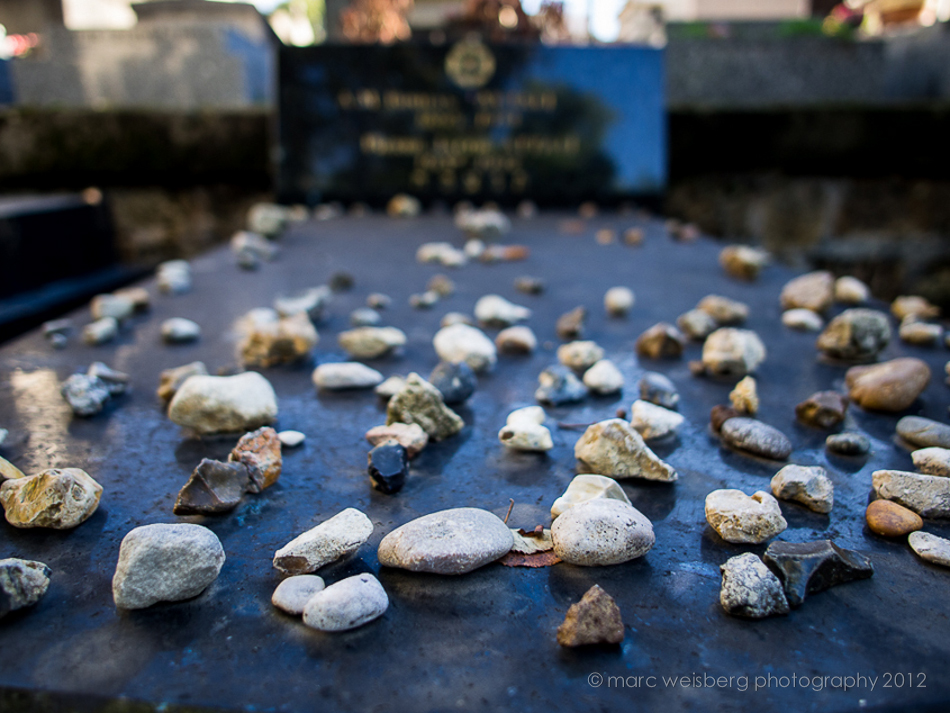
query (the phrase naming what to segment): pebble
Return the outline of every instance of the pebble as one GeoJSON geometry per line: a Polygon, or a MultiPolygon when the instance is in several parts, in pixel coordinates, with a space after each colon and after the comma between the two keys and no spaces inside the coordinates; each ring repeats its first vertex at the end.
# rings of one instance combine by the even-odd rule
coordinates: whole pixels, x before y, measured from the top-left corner
{"type": "Polygon", "coordinates": [[[950,449],[943,447],[926,447],[914,451],[911,455],[914,465],[921,473],[937,476],[950,478],[950,449]]]}
{"type": "Polygon", "coordinates": [[[428,444],[429,436],[418,423],[410,424],[395,422],[389,425],[377,426],[366,432],[365,437],[371,445],[376,446],[387,441],[394,440],[405,448],[408,456],[411,459],[417,456],[428,444]]]}
{"type": "Polygon", "coordinates": [[[656,372],[645,372],[639,382],[639,391],[641,399],[665,408],[672,409],[676,408],[680,399],[678,392],[673,382],[663,374],[656,372]]]}
{"type": "Polygon", "coordinates": [[[223,462],[204,458],[194,471],[188,481],[178,495],[172,511],[177,515],[216,514],[231,511],[239,504],[250,483],[248,469],[243,463],[223,462]]]}
{"type": "Polygon", "coordinates": [[[460,267],[467,263],[467,256],[463,251],[459,250],[447,242],[430,242],[422,245],[417,249],[416,256],[416,260],[421,263],[431,263],[440,264],[446,267],[460,267]]]}
{"type": "Polygon", "coordinates": [[[508,415],[505,426],[499,432],[498,437],[500,442],[508,448],[520,451],[547,451],[554,447],[550,430],[543,425],[546,415],[543,408],[536,406],[530,406],[513,411],[508,415]]]}
{"type": "Polygon", "coordinates": [[[615,499],[598,498],[577,504],[563,512],[553,523],[551,531],[555,554],[566,563],[582,566],[601,566],[619,564],[645,555],[654,546],[655,538],[652,524],[648,518],[631,505],[615,499]]]}
{"type": "Polygon", "coordinates": [[[261,202],[255,204],[248,210],[247,219],[247,224],[250,231],[264,235],[275,236],[283,230],[288,216],[284,207],[271,203],[261,202]]]}
{"type": "Polygon", "coordinates": [[[68,403],[76,416],[87,417],[100,413],[111,396],[110,392],[106,383],[97,377],[84,374],[73,374],[61,384],[61,394],[68,403]]]}
{"type": "Polygon", "coordinates": [[[241,437],[229,455],[229,461],[243,464],[247,468],[250,479],[247,490],[252,493],[258,493],[274,484],[280,476],[282,469],[281,443],[275,430],[270,427],[262,427],[241,437]]]}
{"type": "Polygon", "coordinates": [[[608,499],[617,500],[631,506],[629,499],[618,482],[612,478],[605,476],[593,474],[581,474],[574,477],[563,494],[555,500],[551,508],[551,519],[557,518],[565,511],[581,503],[597,499],[608,499]]]}
{"type": "Polygon", "coordinates": [[[289,577],[280,583],[273,593],[271,601],[274,606],[291,615],[298,616],[302,615],[306,605],[313,596],[325,588],[324,580],[320,577],[315,575],[304,574],[289,577]]]}
{"type": "Polygon", "coordinates": [[[679,316],[676,321],[677,326],[685,336],[692,340],[701,341],[718,328],[718,324],[715,319],[706,312],[698,309],[692,309],[679,316]]]}
{"type": "Polygon", "coordinates": [[[671,358],[677,358],[681,356],[685,347],[686,340],[682,333],[674,326],[665,322],[661,322],[644,331],[636,340],[635,348],[638,355],[652,359],[671,358]]]}
{"type": "Polygon", "coordinates": [[[899,296],[891,303],[891,313],[899,320],[903,321],[906,317],[911,316],[921,319],[934,319],[940,317],[940,309],[921,296],[899,296]]]}
{"type": "Polygon", "coordinates": [[[451,575],[463,574],[493,562],[507,553],[513,545],[512,533],[503,521],[492,513],[482,509],[463,507],[436,512],[415,519],[397,528],[385,536],[379,545],[378,558],[381,565],[405,569],[412,571],[451,575]]]}
{"type": "Polygon", "coordinates": [[[758,556],[752,553],[746,553],[729,558],[721,567],[722,578],[720,597],[720,602],[724,610],[730,615],[752,619],[761,619],[771,616],[787,614],[790,610],[781,582],[769,569],[758,556]]]}
{"type": "Polygon", "coordinates": [[[921,517],[913,511],[893,501],[881,499],[872,501],[867,507],[865,516],[869,529],[879,535],[887,537],[905,536],[912,532],[922,529],[924,523],[921,517]]]}
{"type": "Polygon", "coordinates": [[[73,326],[72,320],[68,318],[63,318],[45,322],[42,326],[44,337],[48,338],[57,335],[61,335],[65,336],[72,332],[73,326]]]}
{"type": "Polygon", "coordinates": [[[622,390],[624,383],[624,376],[610,359],[601,359],[585,371],[582,379],[583,383],[591,392],[602,395],[614,394],[622,390]]]}
{"type": "Polygon", "coordinates": [[[779,470],[771,480],[770,486],[774,496],[779,499],[796,501],[816,512],[826,514],[832,510],[834,502],[833,485],[826,473],[825,469],[820,466],[812,466],[788,465],[779,470]]]}
{"type": "Polygon", "coordinates": [[[824,321],[820,315],[808,309],[800,308],[795,308],[783,312],[781,320],[786,327],[802,331],[821,331],[824,326],[824,321]]]}
{"type": "Polygon", "coordinates": [[[630,420],[632,425],[645,440],[661,439],[676,433],[685,420],[683,416],[674,411],[643,400],[635,400],[631,407],[630,420]]]}
{"type": "Polygon", "coordinates": [[[783,310],[798,308],[809,309],[820,314],[824,312],[833,304],[835,277],[829,271],[815,271],[795,278],[786,283],[782,289],[780,296],[780,302],[783,310]]]}
{"type": "Polygon", "coordinates": [[[451,326],[455,324],[462,324],[470,326],[474,326],[474,320],[469,316],[463,313],[457,312],[449,312],[444,315],[440,321],[440,327],[443,328],[451,326]]]}
{"type": "Polygon", "coordinates": [[[437,292],[429,290],[422,293],[410,295],[409,300],[410,306],[417,309],[428,309],[432,307],[440,301],[440,296],[437,292]]]}
{"type": "Polygon", "coordinates": [[[293,448],[300,446],[304,442],[306,437],[304,433],[294,430],[285,430],[278,433],[277,435],[282,447],[293,448]]]}
{"type": "Polygon", "coordinates": [[[536,295],[542,294],[545,290],[546,286],[545,282],[542,278],[531,276],[520,276],[514,280],[514,288],[518,291],[525,294],[536,295]]]}
{"type": "Polygon", "coordinates": [[[311,573],[328,564],[357,551],[369,538],[373,532],[373,524],[365,514],[354,508],[348,508],[295,538],[276,552],[273,561],[273,566],[284,573],[292,575],[311,573]]]}
{"type": "Polygon", "coordinates": [[[7,522],[18,528],[33,528],[38,527],[62,530],[76,527],[92,516],[98,507],[103,487],[83,470],[77,468],[47,469],[37,475],[5,480],[0,485],[0,503],[3,507],[7,522]]]}
{"type": "Polygon", "coordinates": [[[174,602],[190,599],[197,596],[216,580],[226,559],[223,548],[217,536],[209,529],[197,524],[152,524],[133,529],[122,539],[118,562],[112,584],[115,607],[128,610],[147,608],[158,602],[174,602]]]}
{"type": "Polygon", "coordinates": [[[372,574],[365,573],[346,578],[329,586],[313,595],[303,610],[303,623],[310,628],[326,632],[337,632],[346,631],[360,627],[382,616],[388,608],[389,604],[388,596],[380,583],[372,574]]]}
{"type": "Polygon", "coordinates": [[[135,304],[129,298],[112,294],[101,294],[96,296],[91,300],[90,309],[93,320],[100,320],[107,317],[113,318],[121,322],[131,316],[135,310],[135,304]]]}
{"type": "Polygon", "coordinates": [[[872,473],[872,486],[876,498],[891,500],[912,510],[925,518],[950,518],[950,479],[944,477],[894,470],[879,470],[872,473]]]}
{"type": "Polygon", "coordinates": [[[331,390],[365,389],[374,387],[382,383],[383,377],[381,373],[359,362],[340,362],[322,364],[315,369],[312,375],[312,381],[318,389],[331,390]]]}
{"type": "Polygon", "coordinates": [[[635,306],[635,294],[629,288],[621,286],[616,286],[607,290],[604,296],[604,306],[607,313],[613,317],[623,317],[635,306]]]}
{"type": "Polygon", "coordinates": [[[0,483],[6,480],[11,480],[26,477],[22,471],[10,462],[0,456],[0,483]]]}
{"type": "Polygon", "coordinates": [[[403,488],[409,471],[409,457],[406,449],[394,439],[375,446],[368,454],[368,471],[373,487],[387,494],[395,494],[403,488]]]}
{"type": "Polygon", "coordinates": [[[464,324],[454,324],[440,329],[433,338],[433,345],[437,354],[442,361],[456,363],[464,361],[477,373],[489,371],[494,368],[497,358],[497,353],[494,343],[480,329],[464,324]]]}
{"type": "Polygon", "coordinates": [[[583,400],[588,394],[588,389],[577,377],[572,371],[563,365],[558,364],[549,367],[542,371],[538,378],[539,386],[535,393],[535,397],[538,401],[556,406],[572,403],[583,400]]]}
{"type": "Polygon", "coordinates": [[[719,326],[728,326],[741,324],[747,320],[750,312],[749,307],[745,303],[718,295],[712,294],[701,299],[696,308],[712,317],[719,326]]]}
{"type": "Polygon", "coordinates": [[[506,299],[496,294],[482,296],[476,303],[474,309],[475,318],[485,326],[502,328],[511,326],[520,321],[530,318],[532,313],[530,309],[510,302],[506,299]]]}
{"type": "Polygon", "coordinates": [[[374,390],[377,395],[386,400],[390,399],[404,387],[406,380],[404,376],[394,375],[389,377],[379,384],[374,390]]]}
{"type": "Polygon", "coordinates": [[[725,541],[738,544],[758,544],[768,540],[784,531],[788,527],[777,501],[772,495],[763,491],[756,491],[751,497],[737,489],[720,489],[709,493],[705,500],[705,514],[707,522],[725,541]]]}
{"type": "Polygon", "coordinates": [[[770,254],[764,250],[744,245],[731,245],[723,248],[719,255],[719,262],[727,274],[739,279],[750,280],[756,279],[761,271],[770,262],[770,254]]]}
{"type": "Polygon", "coordinates": [[[643,244],[645,237],[645,232],[642,228],[636,227],[627,228],[623,233],[623,240],[626,245],[637,246],[643,244]]]}
{"type": "Polygon", "coordinates": [[[82,334],[82,338],[84,343],[91,346],[98,346],[109,342],[116,338],[118,334],[118,321],[113,317],[104,317],[86,325],[83,329],[82,334]]]}
{"type": "Polygon", "coordinates": [[[867,437],[859,433],[848,432],[844,433],[829,435],[826,439],[826,446],[828,450],[841,455],[850,456],[858,456],[867,454],[870,450],[870,442],[867,437]]]}
{"type": "Polygon", "coordinates": [[[444,403],[451,405],[463,403],[473,394],[477,386],[477,378],[473,370],[464,361],[458,363],[440,362],[429,375],[428,382],[438,389],[442,394],[444,403]]]}
{"type": "Polygon", "coordinates": [[[729,395],[730,402],[735,410],[740,414],[753,416],[757,413],[759,406],[759,399],[757,393],[757,384],[754,378],[750,376],[745,376],[736,385],[729,395]]]}
{"type": "Polygon", "coordinates": [[[836,302],[855,305],[867,302],[871,296],[870,288],[862,281],[852,276],[844,276],[837,279],[834,286],[834,298],[836,302]]]}
{"type": "Polygon", "coordinates": [[[391,306],[392,298],[383,293],[370,293],[366,299],[366,304],[368,308],[375,310],[385,309],[391,306]]]}
{"type": "Polygon", "coordinates": [[[845,378],[850,398],[864,409],[886,411],[900,411],[909,407],[925,389],[930,380],[931,373],[927,364],[920,359],[904,357],[872,365],[851,367],[846,373],[845,378]]]}
{"type": "Polygon", "coordinates": [[[455,220],[456,227],[470,235],[482,237],[496,237],[508,232],[511,226],[510,221],[502,212],[492,209],[472,209],[459,211],[456,215],[455,220]]]}
{"type": "Polygon", "coordinates": [[[238,231],[231,237],[230,247],[237,259],[239,265],[247,269],[253,269],[257,267],[260,261],[272,261],[280,251],[276,245],[259,233],[251,231],[238,231]]]}
{"type": "Polygon", "coordinates": [[[613,598],[595,583],[583,596],[581,600],[569,608],[564,621],[557,630],[557,639],[559,646],[574,647],[597,644],[619,644],[624,639],[624,626],[619,608],[613,598]]]}
{"type": "Polygon", "coordinates": [[[378,327],[366,326],[342,332],[338,336],[338,344],[354,359],[376,359],[387,355],[405,344],[407,339],[403,331],[394,327],[378,327]]]}
{"type": "Polygon", "coordinates": [[[724,441],[729,445],[739,450],[759,456],[775,460],[786,460],[793,450],[792,444],[785,434],[773,427],[755,419],[739,416],[727,420],[721,427],[720,432],[724,441]]]}
{"type": "Polygon", "coordinates": [[[560,363],[579,372],[584,372],[604,357],[604,350],[593,341],[574,341],[561,345],[557,348],[557,356],[560,363]]]}
{"type": "Polygon", "coordinates": [[[63,349],[67,347],[69,341],[67,336],[63,334],[56,333],[49,335],[48,339],[51,346],[55,349],[63,349]]]}
{"type": "Polygon", "coordinates": [[[789,605],[793,608],[800,607],[807,595],[817,593],[838,585],[871,577],[874,571],[869,559],[858,552],[838,547],[830,540],[820,540],[805,543],[777,542],[770,544],[763,556],[763,560],[778,577],[782,583],[789,605]]]}
{"type": "Polygon", "coordinates": [[[712,407],[710,414],[710,426],[713,432],[717,434],[721,432],[722,425],[727,421],[732,418],[738,417],[742,415],[731,406],[720,404],[712,407]]]}
{"type": "Polygon", "coordinates": [[[556,332],[559,338],[565,341],[580,339],[583,334],[587,311],[584,306],[579,306],[563,314],[559,317],[556,323],[556,332]]]}
{"type": "Polygon", "coordinates": [[[819,336],[816,345],[819,350],[833,358],[845,360],[869,360],[875,358],[887,345],[891,338],[891,331],[886,315],[876,310],[861,308],[854,308],[846,310],[834,318],[819,336]]]}
{"type": "Polygon", "coordinates": [[[281,318],[291,317],[303,313],[309,317],[312,322],[317,322],[321,321],[325,309],[332,299],[332,291],[328,285],[317,286],[286,296],[280,296],[274,299],[273,307],[281,318]]]}
{"type": "Polygon", "coordinates": [[[93,362],[87,370],[87,375],[91,378],[98,378],[105,386],[111,396],[118,396],[123,394],[128,390],[130,383],[130,378],[128,374],[112,369],[102,362],[93,362]]]}
{"type": "Polygon", "coordinates": [[[239,320],[235,330],[242,336],[238,345],[239,361],[246,367],[268,368],[279,364],[292,363],[309,357],[312,351],[319,341],[318,333],[306,313],[301,312],[285,317],[280,317],[277,311],[267,308],[260,308],[251,311],[239,320]]]}
{"type": "Polygon", "coordinates": [[[408,376],[405,387],[389,400],[387,411],[387,425],[398,423],[410,424],[415,423],[422,427],[432,441],[439,441],[454,435],[464,428],[464,420],[444,404],[441,392],[414,372],[408,376]]]}
{"type": "Polygon", "coordinates": [[[184,260],[172,260],[161,263],[156,269],[156,278],[159,290],[166,294],[183,294],[189,292],[192,285],[190,264],[184,260]]]}
{"type": "Polygon", "coordinates": [[[702,352],[702,363],[706,372],[713,375],[731,377],[742,377],[755,371],[766,357],[766,349],[760,338],[754,331],[727,327],[716,330],[705,341],[702,352]]]}
{"type": "Polygon", "coordinates": [[[168,414],[170,419],[180,426],[191,428],[200,434],[230,432],[245,432],[273,422],[277,418],[278,410],[276,394],[268,380],[257,372],[246,372],[231,376],[211,376],[197,375],[189,377],[180,387],[169,405],[168,414]]]}
{"type": "Polygon", "coordinates": [[[636,478],[664,482],[672,482],[678,479],[676,471],[670,466],[655,455],[632,425],[621,419],[608,419],[588,427],[575,446],[575,456],[584,466],[586,473],[606,475],[616,479],[627,478],[636,478]]]}
{"type": "Polygon", "coordinates": [[[377,310],[367,307],[354,309],[350,314],[349,320],[352,327],[377,327],[381,322],[382,318],[377,310]]]}
{"type": "Polygon", "coordinates": [[[351,273],[344,271],[338,271],[332,274],[328,282],[328,286],[332,292],[343,292],[351,290],[355,284],[355,279],[351,273]]]}
{"type": "Polygon", "coordinates": [[[847,411],[848,399],[836,391],[822,391],[811,395],[805,400],[796,405],[795,410],[796,417],[803,423],[819,428],[826,429],[834,428],[843,422],[847,411]]]}
{"type": "Polygon", "coordinates": [[[161,327],[161,334],[164,341],[168,343],[186,343],[195,341],[201,336],[201,327],[195,322],[191,320],[183,318],[171,318],[162,322],[161,327]]]}
{"type": "Polygon", "coordinates": [[[920,448],[933,447],[950,448],[950,426],[930,419],[916,416],[906,416],[897,421],[896,430],[899,436],[909,443],[920,448]]]}
{"type": "Polygon", "coordinates": [[[928,562],[946,567],[950,567],[950,540],[933,535],[933,534],[921,532],[913,532],[908,539],[908,543],[915,553],[923,559],[928,562]]]}
{"type": "Polygon", "coordinates": [[[505,354],[529,354],[535,351],[537,347],[537,339],[533,331],[528,326],[514,326],[501,330],[494,341],[498,351],[505,354]]]}
{"type": "Polygon", "coordinates": [[[12,558],[0,559],[0,619],[10,612],[31,606],[38,602],[46,593],[49,585],[51,572],[50,568],[41,562],[12,558]]]}
{"type": "MultiPolygon", "coordinates": [[[[938,345],[942,341],[943,335],[943,329],[940,325],[916,321],[905,321],[899,327],[899,338],[906,343],[918,346],[927,347],[933,347],[938,345]]],[[[915,319],[911,317],[907,319],[915,319]]]]}
{"type": "Polygon", "coordinates": [[[189,378],[197,375],[208,376],[207,366],[202,361],[197,361],[170,369],[163,370],[160,375],[160,382],[157,392],[157,396],[164,401],[170,401],[175,394],[184,382],[189,378]]]}

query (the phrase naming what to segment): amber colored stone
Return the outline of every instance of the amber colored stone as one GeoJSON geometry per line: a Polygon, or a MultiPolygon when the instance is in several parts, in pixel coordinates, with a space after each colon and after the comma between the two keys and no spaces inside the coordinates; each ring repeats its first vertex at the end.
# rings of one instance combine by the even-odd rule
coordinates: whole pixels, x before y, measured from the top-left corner
{"type": "Polygon", "coordinates": [[[923,520],[917,513],[895,502],[883,499],[872,501],[866,511],[866,518],[868,526],[874,533],[887,537],[894,537],[903,536],[915,531],[920,530],[923,526],[923,520]]]}

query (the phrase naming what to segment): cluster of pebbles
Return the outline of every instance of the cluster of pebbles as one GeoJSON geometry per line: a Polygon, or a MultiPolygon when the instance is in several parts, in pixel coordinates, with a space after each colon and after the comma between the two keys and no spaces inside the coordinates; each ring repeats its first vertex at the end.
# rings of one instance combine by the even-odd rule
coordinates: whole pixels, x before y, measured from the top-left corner
{"type": "MultiPolygon", "coordinates": [[[[702,343],[702,359],[688,365],[695,376],[734,383],[727,403],[712,408],[709,427],[725,448],[776,466],[768,490],[716,489],[705,496],[705,522],[720,540],[739,545],[769,544],[762,556],[747,551],[723,562],[720,604],[731,615],[756,618],[787,614],[811,594],[874,574],[869,558],[827,540],[799,543],[776,540],[788,527],[780,500],[829,518],[835,505],[833,477],[823,467],[789,462],[796,449],[786,434],[757,418],[761,399],[755,374],[769,355],[759,335],[743,326],[751,314],[747,304],[713,293],[670,322],[658,322],[635,338],[636,355],[654,361],[681,359],[689,341],[702,343]]],[[[620,481],[652,481],[667,488],[681,477],[650,445],[671,443],[686,424],[675,383],[659,372],[644,372],[636,385],[638,398],[614,417],[587,424],[573,446],[579,473],[550,505],[551,523],[526,532],[485,509],[464,506],[425,514],[386,532],[375,551],[381,566],[459,577],[495,562],[525,566],[610,567],[644,557],[657,542],[652,522],[631,503],[620,481]]],[[[456,409],[477,391],[479,378],[497,367],[500,355],[532,354],[539,342],[529,325],[533,310],[493,293],[476,300],[471,315],[449,312],[431,341],[439,362],[427,377],[414,373],[387,376],[361,361],[393,360],[409,340],[401,329],[381,324],[391,297],[374,292],[336,340],[350,360],[318,364],[310,376],[318,392],[374,390],[386,403],[386,423],[366,425],[368,486],[394,497],[411,481],[411,462],[430,444],[453,438],[468,426],[456,409]]],[[[238,373],[212,375],[201,361],[162,371],[157,395],[172,422],[197,435],[241,434],[226,461],[202,458],[176,497],[173,514],[222,516],[274,484],[282,472],[282,449],[301,445],[304,433],[272,429],[278,415],[277,395],[266,377],[253,370],[310,360],[320,339],[317,330],[336,291],[352,288],[352,277],[340,272],[330,283],[276,298],[272,306],[253,309],[236,322],[238,373]]],[[[815,272],[791,279],[781,291],[782,324],[791,329],[817,331],[816,351],[828,363],[846,366],[843,393],[829,386],[794,407],[797,420],[812,428],[834,431],[847,424],[850,404],[868,411],[901,412],[913,404],[932,378],[928,365],[912,356],[876,361],[892,339],[892,318],[902,341],[922,347],[943,342],[938,310],[920,297],[898,297],[889,315],[870,306],[870,291],[857,279],[815,272]],[[847,308],[826,322],[836,302],[847,308]]],[[[319,631],[336,632],[360,627],[386,614],[390,598],[375,575],[363,573],[327,584],[318,571],[363,549],[377,528],[366,514],[351,506],[298,534],[273,554],[273,567],[286,577],[273,593],[272,605],[319,631]]],[[[950,541],[923,531],[926,518],[950,518],[950,426],[914,415],[898,421],[896,436],[911,449],[916,472],[880,469],[871,476],[874,498],[864,515],[870,531],[883,538],[904,538],[921,560],[950,567],[950,541]]],[[[123,610],[196,597],[217,579],[226,558],[221,542],[207,526],[180,523],[137,526],[123,538],[113,579],[114,602],[123,610]]],[[[584,337],[588,307],[580,304],[557,319],[557,361],[538,374],[537,403],[509,411],[497,435],[504,449],[541,453],[554,449],[553,427],[545,410],[624,391],[625,373],[597,342],[584,337]]],[[[96,511],[104,489],[85,471],[69,467],[28,476],[0,457],[0,499],[7,521],[16,528],[76,528],[96,511]]],[[[530,255],[522,246],[485,243],[509,231],[511,222],[499,211],[466,209],[457,214],[456,224],[469,238],[462,250],[447,242],[423,244],[415,259],[457,269],[474,259],[486,262],[524,260],[530,255]]],[[[608,593],[596,584],[570,609],[556,635],[560,645],[617,644],[625,638],[620,609],[608,593]]],[[[277,206],[259,205],[249,215],[249,228],[230,241],[237,265],[250,271],[279,256],[272,238],[297,215],[277,206]]],[[[99,362],[63,382],[62,394],[77,416],[93,416],[128,388],[129,377],[99,362]]],[[[150,303],[147,290],[134,288],[94,298],[83,338],[88,345],[105,343],[150,303]]],[[[38,602],[49,585],[51,572],[40,562],[0,559],[0,615],[38,602]]],[[[735,279],[754,281],[771,261],[767,252],[745,246],[728,246],[720,253],[720,266],[735,279]]],[[[173,261],[160,266],[156,280],[162,293],[178,294],[192,287],[188,262],[173,261]]],[[[827,436],[828,451],[852,458],[868,454],[870,439],[853,429],[827,436]]],[[[610,319],[623,319],[636,305],[635,293],[624,285],[606,289],[602,307],[610,319]]],[[[455,282],[438,274],[410,302],[417,307],[431,307],[455,293],[455,282]]],[[[163,322],[161,336],[170,344],[197,340],[201,326],[182,317],[163,322]]],[[[43,331],[54,347],[66,347],[71,324],[60,320],[46,324],[43,331]]],[[[391,215],[411,217],[419,212],[418,201],[399,195],[389,205],[391,215]]],[[[518,291],[536,296],[545,290],[542,280],[524,275],[514,282],[518,291]]],[[[623,238],[631,246],[643,242],[643,231],[623,238]]],[[[678,239],[692,240],[692,231],[677,226],[678,239]]],[[[607,245],[617,237],[609,230],[596,238],[607,245]]]]}

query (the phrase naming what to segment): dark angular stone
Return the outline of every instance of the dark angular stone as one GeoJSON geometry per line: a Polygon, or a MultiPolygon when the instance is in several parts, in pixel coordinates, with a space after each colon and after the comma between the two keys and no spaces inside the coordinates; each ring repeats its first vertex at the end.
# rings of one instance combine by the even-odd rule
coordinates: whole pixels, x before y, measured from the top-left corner
{"type": "Polygon", "coordinates": [[[587,388],[568,367],[559,364],[546,368],[539,376],[539,387],[535,393],[535,397],[538,401],[556,406],[583,400],[588,394],[587,388]]]}
{"type": "Polygon", "coordinates": [[[670,409],[676,408],[680,398],[676,388],[672,381],[663,374],[655,372],[646,372],[639,381],[639,393],[642,400],[670,409]]]}
{"type": "Polygon", "coordinates": [[[429,376],[428,381],[442,393],[444,404],[456,404],[464,402],[471,396],[477,385],[477,378],[474,372],[468,364],[464,362],[455,364],[447,362],[440,362],[433,370],[429,376]]]}
{"type": "Polygon", "coordinates": [[[387,441],[373,448],[368,455],[368,471],[374,487],[386,494],[393,494],[399,492],[404,485],[409,469],[409,458],[406,449],[395,441],[387,441]]]}
{"type": "Polygon", "coordinates": [[[875,571],[869,559],[856,551],[840,548],[830,540],[820,540],[805,543],[773,542],[763,556],[763,560],[782,582],[789,604],[794,608],[800,607],[807,595],[820,592],[840,584],[871,577],[875,571]]]}
{"type": "Polygon", "coordinates": [[[728,419],[721,427],[721,434],[724,441],[735,448],[756,455],[777,460],[784,460],[790,455],[793,449],[792,443],[781,431],[758,420],[741,416],[728,419]]]}
{"type": "Polygon", "coordinates": [[[587,311],[585,307],[580,306],[558,317],[556,325],[556,331],[559,338],[566,341],[570,341],[582,338],[587,311]]]}
{"type": "Polygon", "coordinates": [[[250,482],[250,475],[246,465],[236,462],[223,462],[204,458],[199,464],[184,487],[180,491],[173,510],[176,515],[209,514],[228,512],[238,505],[250,482]]]}
{"type": "Polygon", "coordinates": [[[795,409],[796,417],[805,424],[825,429],[830,429],[840,424],[844,419],[847,410],[848,400],[845,396],[835,391],[822,391],[814,394],[804,401],[798,404],[795,409]]]}
{"type": "Polygon", "coordinates": [[[343,292],[352,289],[355,283],[354,277],[350,273],[343,271],[334,273],[330,278],[329,283],[330,289],[334,292],[343,292]]]}
{"type": "Polygon", "coordinates": [[[537,277],[527,276],[522,276],[515,279],[514,284],[515,289],[526,294],[541,294],[545,288],[545,283],[543,279],[537,277]]]}
{"type": "Polygon", "coordinates": [[[841,455],[854,456],[864,455],[868,453],[870,449],[870,442],[867,437],[860,433],[846,432],[847,433],[834,434],[827,437],[826,442],[827,449],[833,452],[841,455]]]}
{"type": "Polygon", "coordinates": [[[719,404],[712,407],[710,414],[710,421],[712,429],[716,433],[720,433],[723,424],[729,419],[741,416],[739,412],[731,406],[719,404]]]}

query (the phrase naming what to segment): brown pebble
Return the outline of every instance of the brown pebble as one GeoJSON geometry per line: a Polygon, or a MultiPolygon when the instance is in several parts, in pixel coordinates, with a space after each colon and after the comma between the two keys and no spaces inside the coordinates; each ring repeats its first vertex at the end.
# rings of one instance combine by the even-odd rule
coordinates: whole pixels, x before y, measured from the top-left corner
{"type": "Polygon", "coordinates": [[[706,374],[706,368],[704,363],[700,360],[690,360],[688,363],[689,370],[693,376],[702,376],[706,374]]]}
{"type": "Polygon", "coordinates": [[[904,357],[873,365],[852,367],[846,372],[845,381],[849,389],[850,398],[865,409],[885,411],[900,411],[908,408],[927,386],[931,376],[930,367],[920,359],[909,357],[904,357]]]}
{"type": "Polygon", "coordinates": [[[686,340],[680,331],[673,325],[666,323],[659,323],[645,331],[638,337],[635,347],[638,355],[653,359],[666,358],[677,358],[682,355],[686,340]]]}
{"type": "Polygon", "coordinates": [[[894,537],[903,536],[915,531],[920,530],[923,526],[923,520],[917,513],[895,502],[883,499],[872,501],[866,511],[866,518],[869,529],[877,534],[887,537],[894,537]]]}
{"type": "Polygon", "coordinates": [[[592,201],[588,201],[580,204],[578,211],[579,215],[583,218],[592,218],[596,216],[598,212],[598,205],[592,201]]]}
{"type": "Polygon", "coordinates": [[[616,240],[616,231],[609,228],[601,228],[595,234],[595,239],[598,244],[603,245],[608,245],[614,243],[616,240]]]}
{"type": "Polygon", "coordinates": [[[838,392],[832,391],[822,391],[814,394],[804,401],[798,404],[795,408],[796,417],[803,423],[820,428],[829,429],[834,427],[841,423],[844,419],[848,404],[847,398],[838,392]]]}
{"type": "Polygon", "coordinates": [[[578,339],[582,336],[584,323],[587,311],[585,307],[580,306],[558,317],[556,325],[556,332],[561,339],[568,341],[578,339]]]}
{"type": "Polygon", "coordinates": [[[710,414],[710,422],[714,432],[719,433],[723,424],[730,418],[738,417],[742,415],[737,410],[730,406],[726,405],[716,405],[712,407],[710,414]]]}
{"type": "Polygon", "coordinates": [[[616,417],[617,418],[622,419],[626,419],[627,415],[627,413],[626,409],[622,408],[618,408],[615,413],[616,417]]]}
{"type": "Polygon", "coordinates": [[[633,227],[624,231],[623,236],[624,243],[628,245],[635,246],[641,245],[644,241],[645,235],[643,228],[633,227]]]}
{"type": "Polygon", "coordinates": [[[593,644],[618,644],[624,639],[624,628],[619,608],[613,598],[596,584],[586,592],[581,600],[570,607],[563,622],[557,631],[557,641],[561,646],[572,647],[593,644]]]}

